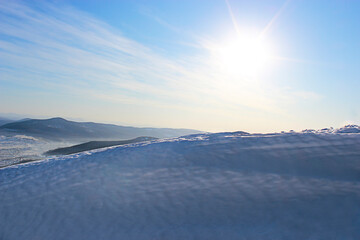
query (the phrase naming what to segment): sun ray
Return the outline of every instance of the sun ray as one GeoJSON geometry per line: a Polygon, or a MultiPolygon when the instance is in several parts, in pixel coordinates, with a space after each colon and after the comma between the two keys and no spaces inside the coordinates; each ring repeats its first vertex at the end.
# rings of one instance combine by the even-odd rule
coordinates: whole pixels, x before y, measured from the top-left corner
{"type": "Polygon", "coordinates": [[[239,36],[240,34],[240,30],[235,17],[232,10],[231,6],[228,0],[225,0],[230,16],[236,32],[239,36]]]}
{"type": "Polygon", "coordinates": [[[288,5],[291,0],[287,0],[287,2],[286,0],[282,6],[273,17],[262,31],[259,36],[262,37],[266,34],[275,22],[285,9],[288,5]]]}

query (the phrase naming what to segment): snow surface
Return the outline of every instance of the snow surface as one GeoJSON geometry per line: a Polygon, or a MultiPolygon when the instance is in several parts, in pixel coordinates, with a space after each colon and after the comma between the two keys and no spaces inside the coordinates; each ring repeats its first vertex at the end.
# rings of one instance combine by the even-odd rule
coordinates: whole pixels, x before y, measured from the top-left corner
{"type": "Polygon", "coordinates": [[[360,134],[333,130],[322,130],[297,133],[261,134],[227,133],[193,135],[184,137],[115,147],[9,167],[0,170],[0,239],[137,239],[272,239],[360,239],[360,134]]]}
{"type": "Polygon", "coordinates": [[[42,154],[46,151],[63,146],[67,146],[72,145],[72,143],[64,142],[56,142],[41,140],[34,137],[24,135],[6,136],[0,136],[0,168],[11,165],[16,164],[23,162],[43,159],[46,157],[42,154]]]}

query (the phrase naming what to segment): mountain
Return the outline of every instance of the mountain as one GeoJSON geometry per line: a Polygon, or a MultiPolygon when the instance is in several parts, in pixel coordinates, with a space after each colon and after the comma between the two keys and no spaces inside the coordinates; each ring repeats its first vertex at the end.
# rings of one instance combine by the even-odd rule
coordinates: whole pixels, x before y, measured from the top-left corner
{"type": "Polygon", "coordinates": [[[77,153],[96,149],[114,146],[122,145],[141,142],[153,140],[157,139],[158,138],[148,137],[140,137],[133,139],[129,140],[117,141],[92,141],[68,147],[60,148],[59,148],[45,152],[45,155],[65,155],[77,153]]]}
{"type": "Polygon", "coordinates": [[[360,133],[342,134],[327,132],[260,134],[239,133],[198,134],[177,138],[131,144],[72,155],[51,158],[41,161],[13,166],[0,169],[0,191],[1,195],[0,218],[1,239],[50,239],[54,240],[71,239],[121,239],[134,240],[169,239],[173,240],[190,239],[230,239],[290,239],[294,240],[315,239],[323,240],[332,239],[360,240],[360,133]]]}
{"type": "Polygon", "coordinates": [[[119,126],[118,125],[87,122],[77,122],[71,121],[61,118],[52,118],[50,119],[27,119],[20,121],[10,123],[0,126],[0,134],[9,135],[20,134],[52,140],[80,141],[99,140],[109,140],[130,139],[142,136],[150,136],[158,138],[168,138],[197,133],[200,133],[200,131],[188,129],[155,128],[143,128],[119,126]]]}
{"type": "Polygon", "coordinates": [[[1,126],[8,123],[15,121],[7,118],[0,117],[0,126],[1,126]]]}

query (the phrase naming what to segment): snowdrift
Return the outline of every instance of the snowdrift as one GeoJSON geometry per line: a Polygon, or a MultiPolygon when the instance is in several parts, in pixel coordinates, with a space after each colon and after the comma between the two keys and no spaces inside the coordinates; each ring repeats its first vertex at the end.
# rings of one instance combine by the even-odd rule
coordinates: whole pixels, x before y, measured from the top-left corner
{"type": "Polygon", "coordinates": [[[259,134],[247,134],[243,132],[193,135],[179,138],[126,145],[99,150],[0,169],[0,239],[171,239],[360,239],[360,135],[351,131],[332,131],[307,131],[299,133],[259,134]]]}

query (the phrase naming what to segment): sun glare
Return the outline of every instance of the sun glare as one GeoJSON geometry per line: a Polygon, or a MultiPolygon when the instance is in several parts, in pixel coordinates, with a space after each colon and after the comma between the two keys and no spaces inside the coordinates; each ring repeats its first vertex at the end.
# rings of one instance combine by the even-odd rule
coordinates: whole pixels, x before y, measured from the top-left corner
{"type": "Polygon", "coordinates": [[[269,62],[271,53],[268,45],[262,39],[249,37],[240,36],[234,39],[225,41],[214,49],[215,59],[217,63],[221,70],[228,74],[239,76],[255,77],[266,67],[269,62]]]}

